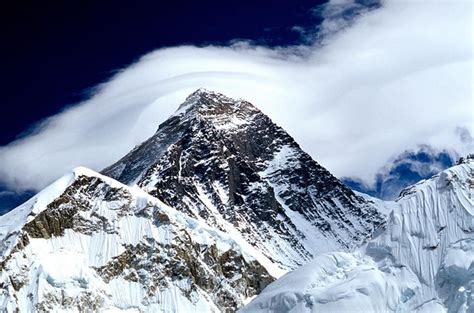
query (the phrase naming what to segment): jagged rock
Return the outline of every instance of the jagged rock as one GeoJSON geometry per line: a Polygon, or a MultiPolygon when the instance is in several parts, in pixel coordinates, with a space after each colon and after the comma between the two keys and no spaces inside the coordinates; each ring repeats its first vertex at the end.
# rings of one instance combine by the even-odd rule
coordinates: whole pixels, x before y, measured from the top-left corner
{"type": "Polygon", "coordinates": [[[247,101],[231,99],[223,95],[200,89],[188,97],[175,114],[162,124],[154,135],[113,165],[102,172],[128,185],[137,185],[169,205],[224,231],[243,235],[244,239],[285,269],[293,268],[306,262],[315,254],[336,249],[348,250],[358,246],[383,224],[383,217],[372,203],[355,194],[303,151],[290,135],[276,125],[263,113],[247,101]]]}
{"type": "Polygon", "coordinates": [[[128,185],[81,167],[59,180],[24,204],[0,218],[0,306],[9,311],[77,311],[127,310],[177,312],[234,312],[250,298],[258,294],[277,277],[311,259],[316,253],[338,249],[351,250],[372,237],[374,230],[384,228],[384,216],[377,211],[378,202],[356,195],[304,152],[290,136],[250,103],[200,89],[188,97],[175,114],[160,126],[157,133],[104,172],[128,185]]]}
{"type": "Polygon", "coordinates": [[[167,312],[184,312],[192,308],[205,311],[233,312],[243,305],[243,300],[257,294],[274,279],[267,271],[250,253],[227,235],[176,211],[139,189],[133,189],[92,171],[80,168],[71,175],[66,176],[22,206],[0,218],[1,271],[0,276],[0,304],[8,311],[75,311],[79,312],[115,309],[163,310],[167,312]]]}

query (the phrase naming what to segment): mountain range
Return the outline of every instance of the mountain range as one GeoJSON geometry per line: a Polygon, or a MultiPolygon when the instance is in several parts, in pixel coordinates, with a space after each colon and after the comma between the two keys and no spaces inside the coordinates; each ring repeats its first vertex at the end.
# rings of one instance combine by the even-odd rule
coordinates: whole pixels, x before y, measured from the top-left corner
{"type": "Polygon", "coordinates": [[[51,311],[204,312],[257,312],[376,311],[380,312],[421,309],[474,309],[471,298],[473,248],[472,239],[474,209],[470,189],[474,187],[474,161],[470,158],[432,178],[404,190],[396,202],[384,201],[350,189],[304,152],[291,136],[251,103],[200,88],[186,98],[174,114],[159,126],[155,134],[115,163],[98,173],[86,168],[76,168],[15,209],[0,217],[0,306],[9,312],[51,311]]]}

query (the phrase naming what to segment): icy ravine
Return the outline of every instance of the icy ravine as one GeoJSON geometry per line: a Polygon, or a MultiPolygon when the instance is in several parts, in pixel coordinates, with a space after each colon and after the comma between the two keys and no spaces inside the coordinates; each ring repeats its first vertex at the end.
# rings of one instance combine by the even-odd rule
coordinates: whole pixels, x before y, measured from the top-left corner
{"type": "Polygon", "coordinates": [[[189,96],[174,115],[160,125],[155,135],[136,148],[116,163],[102,172],[130,186],[137,185],[165,203],[216,228],[241,236],[284,270],[293,269],[305,263],[318,253],[337,250],[350,250],[360,246],[384,222],[384,216],[378,211],[375,203],[355,194],[310,157],[284,130],[273,123],[268,117],[247,101],[232,99],[220,94],[201,89],[189,96]]]}
{"type": "Polygon", "coordinates": [[[270,284],[265,290],[240,312],[427,312],[474,312],[474,158],[468,158],[463,163],[444,171],[428,180],[424,181],[404,190],[389,218],[386,230],[379,236],[354,253],[345,253],[341,252],[320,255],[310,263],[270,284]]]}
{"type": "Polygon", "coordinates": [[[273,279],[263,266],[251,256],[256,253],[240,245],[226,234],[211,228],[169,207],[138,188],[130,188],[114,180],[84,168],[78,168],[73,173],[66,175],[41,192],[29,201],[0,218],[0,307],[8,311],[33,312],[67,311],[74,312],[119,310],[147,312],[232,312],[241,307],[246,299],[255,295],[273,279]]]}

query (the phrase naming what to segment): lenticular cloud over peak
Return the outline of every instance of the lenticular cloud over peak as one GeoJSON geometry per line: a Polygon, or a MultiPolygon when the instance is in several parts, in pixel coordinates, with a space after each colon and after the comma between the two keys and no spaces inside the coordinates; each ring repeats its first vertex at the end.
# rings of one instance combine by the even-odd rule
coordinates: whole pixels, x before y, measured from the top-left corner
{"type": "Polygon", "coordinates": [[[292,135],[321,164],[338,176],[357,176],[367,180],[393,155],[423,143],[442,149],[453,149],[463,154],[473,149],[472,74],[472,4],[458,0],[453,2],[435,1],[412,2],[386,1],[374,10],[364,11],[349,25],[341,23],[341,31],[332,33],[320,44],[273,48],[240,42],[227,46],[179,46],[153,51],[113,76],[111,80],[96,88],[90,98],[45,121],[32,133],[0,149],[0,178],[12,189],[40,189],[72,168],[81,165],[99,170],[113,163],[156,131],[157,126],[176,110],[189,94],[201,87],[252,102],[292,135]],[[459,136],[459,129],[465,129],[464,136],[459,136]]]}

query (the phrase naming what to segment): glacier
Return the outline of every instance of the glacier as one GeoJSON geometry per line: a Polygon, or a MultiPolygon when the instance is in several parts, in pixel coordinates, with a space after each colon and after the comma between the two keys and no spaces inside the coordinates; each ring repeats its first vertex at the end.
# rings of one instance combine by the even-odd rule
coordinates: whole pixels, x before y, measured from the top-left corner
{"type": "Polygon", "coordinates": [[[474,212],[474,157],[471,156],[455,166],[405,189],[395,203],[394,209],[389,215],[385,230],[362,247],[351,253],[339,252],[318,255],[313,261],[294,271],[287,274],[270,285],[258,296],[239,312],[243,313],[250,312],[470,312],[474,311],[474,212]]]}

